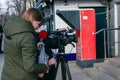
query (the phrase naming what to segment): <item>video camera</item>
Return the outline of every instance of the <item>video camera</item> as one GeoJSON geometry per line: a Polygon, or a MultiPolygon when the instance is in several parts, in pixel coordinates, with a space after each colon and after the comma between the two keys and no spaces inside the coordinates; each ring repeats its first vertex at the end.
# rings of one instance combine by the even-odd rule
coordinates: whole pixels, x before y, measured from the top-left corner
{"type": "Polygon", "coordinates": [[[47,37],[45,41],[45,49],[46,53],[50,56],[48,57],[52,57],[51,53],[52,55],[52,50],[50,49],[58,49],[58,53],[62,53],[63,52],[64,54],[65,50],[64,50],[66,45],[68,44],[72,44],[74,46],[73,42],[76,43],[78,42],[77,34],[75,33],[74,32],[75,28],[76,29],[74,25],[72,24],[70,24],[72,23],[68,21],[63,15],[63,13],[62,13],[58,10],[57,9],[56,13],[62,20],[63,18],[63,22],[64,21],[73,29],[61,30],[59,29],[55,31],[47,31],[47,37]]]}
{"type": "Polygon", "coordinates": [[[60,47],[60,45],[67,46],[65,45],[69,44],[73,42],[77,43],[78,41],[77,40],[77,36],[74,32],[73,34],[73,30],[67,30],[69,31],[65,30],[60,30],[56,31],[51,31],[49,32],[48,30],[48,36],[46,40],[48,40],[46,42],[46,46],[47,44],[50,48],[55,49],[60,47]]]}
{"type": "Polygon", "coordinates": [[[77,34],[74,33],[74,30],[70,29],[68,30],[62,30],[52,31],[48,31],[47,34],[48,34],[47,37],[45,41],[45,49],[46,53],[50,56],[51,55],[52,57],[51,53],[52,53],[51,49],[59,49],[58,52],[64,52],[64,46],[66,46],[68,44],[74,44],[72,42],[78,43],[76,42],[78,42],[77,38],[77,34]]]}

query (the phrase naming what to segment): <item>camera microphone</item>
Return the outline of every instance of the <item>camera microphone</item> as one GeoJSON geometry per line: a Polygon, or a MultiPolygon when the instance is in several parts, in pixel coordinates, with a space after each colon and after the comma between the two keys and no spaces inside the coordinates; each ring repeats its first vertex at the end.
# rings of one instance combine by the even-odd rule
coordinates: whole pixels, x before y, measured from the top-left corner
{"type": "Polygon", "coordinates": [[[47,37],[47,31],[45,30],[41,30],[39,34],[39,38],[44,39],[48,38],[47,37]]]}
{"type": "Polygon", "coordinates": [[[40,38],[40,42],[44,42],[42,41],[45,40],[47,37],[47,31],[45,30],[41,30],[38,36],[40,38]]]}
{"type": "MultiPolygon", "coordinates": [[[[44,42],[42,41],[45,40],[47,37],[47,31],[45,30],[41,30],[39,33],[38,37],[40,40],[40,42],[44,42]]],[[[43,44],[39,45],[39,50],[41,50],[43,45],[41,45],[43,44]]]]}

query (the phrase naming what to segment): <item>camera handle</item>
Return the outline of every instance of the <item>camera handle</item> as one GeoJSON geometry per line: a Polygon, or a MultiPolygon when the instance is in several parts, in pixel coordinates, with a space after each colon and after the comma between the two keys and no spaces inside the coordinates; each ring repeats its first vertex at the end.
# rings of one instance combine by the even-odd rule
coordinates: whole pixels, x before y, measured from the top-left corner
{"type": "Polygon", "coordinates": [[[58,52],[59,57],[57,59],[57,66],[56,67],[54,80],[56,79],[56,77],[59,65],[61,62],[61,68],[62,76],[62,80],[67,80],[67,76],[69,80],[73,80],[72,79],[69,67],[68,62],[66,58],[64,50],[64,46],[61,46],[58,50],[59,54],[58,52]]]}

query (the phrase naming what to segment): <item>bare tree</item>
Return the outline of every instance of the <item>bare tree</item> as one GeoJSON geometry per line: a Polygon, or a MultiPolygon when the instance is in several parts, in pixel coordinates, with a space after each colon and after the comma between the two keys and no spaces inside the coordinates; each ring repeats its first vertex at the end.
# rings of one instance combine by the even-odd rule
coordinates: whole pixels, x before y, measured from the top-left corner
{"type": "Polygon", "coordinates": [[[16,13],[16,15],[21,16],[26,9],[26,0],[11,0],[8,2],[9,4],[8,4],[9,9],[12,9],[12,10],[14,9],[16,13]],[[14,8],[12,9],[12,8],[14,8]]]}
{"type": "MultiPolygon", "coordinates": [[[[28,2],[29,4],[30,5],[32,4],[30,3],[34,3],[35,0],[10,0],[6,3],[8,4],[8,8],[11,10],[12,9],[13,10],[14,9],[16,13],[16,15],[20,16],[24,13],[28,6],[28,2]]],[[[33,6],[29,6],[32,7],[33,7],[33,6]]],[[[35,4],[33,4],[33,5],[34,5],[35,4]]]]}
{"type": "Polygon", "coordinates": [[[2,13],[2,9],[1,11],[2,7],[1,2],[0,4],[0,14],[2,13]]]}
{"type": "Polygon", "coordinates": [[[1,2],[0,4],[0,9],[1,7],[1,2]]]}
{"type": "Polygon", "coordinates": [[[3,8],[1,2],[0,4],[0,25],[2,25],[3,26],[5,22],[6,22],[8,17],[6,8],[3,8]]]}
{"type": "Polygon", "coordinates": [[[36,7],[36,0],[26,0],[26,9],[33,7],[36,7]]]}

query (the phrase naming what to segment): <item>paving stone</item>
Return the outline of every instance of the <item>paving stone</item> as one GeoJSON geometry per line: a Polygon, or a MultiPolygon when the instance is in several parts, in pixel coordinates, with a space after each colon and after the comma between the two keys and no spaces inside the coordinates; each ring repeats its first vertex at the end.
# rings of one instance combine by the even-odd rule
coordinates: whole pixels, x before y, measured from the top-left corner
{"type": "Polygon", "coordinates": [[[105,60],[105,63],[108,63],[119,68],[120,68],[120,57],[117,57],[113,58],[109,58],[105,60]]]}
{"type": "Polygon", "coordinates": [[[4,54],[0,54],[0,80],[1,80],[1,75],[4,62],[4,54]]]}
{"type": "Polygon", "coordinates": [[[101,70],[107,74],[108,74],[113,77],[117,79],[118,80],[120,80],[120,69],[116,67],[106,63],[97,63],[93,65],[98,69],[101,70]]]}
{"type": "Polygon", "coordinates": [[[110,76],[99,70],[95,68],[86,68],[85,67],[84,72],[94,80],[116,80],[116,79],[110,76]]]}
{"type": "MultiPolygon", "coordinates": [[[[69,61],[68,63],[70,70],[72,78],[72,80],[93,80],[85,74],[84,74],[82,69],[81,69],[77,66],[75,61],[69,61]]],[[[61,72],[61,68],[59,67],[57,74],[56,80],[62,80],[61,72]]]]}

